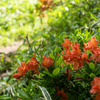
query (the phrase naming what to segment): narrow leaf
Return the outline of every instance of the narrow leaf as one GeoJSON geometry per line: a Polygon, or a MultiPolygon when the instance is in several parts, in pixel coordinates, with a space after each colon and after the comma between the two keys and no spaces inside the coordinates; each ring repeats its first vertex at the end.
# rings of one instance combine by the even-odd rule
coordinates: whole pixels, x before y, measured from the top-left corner
{"type": "Polygon", "coordinates": [[[25,98],[29,98],[27,94],[22,90],[18,90],[19,95],[25,98]]]}
{"type": "Polygon", "coordinates": [[[20,59],[17,59],[17,61],[19,65],[20,66],[21,66],[21,62],[20,59]]]}
{"type": "Polygon", "coordinates": [[[46,89],[46,88],[39,86],[38,86],[42,92],[43,96],[44,96],[45,100],[52,100],[50,96],[50,95],[46,89]]]}
{"type": "Polygon", "coordinates": [[[7,96],[0,96],[0,100],[7,99],[11,99],[11,97],[7,96]]]}

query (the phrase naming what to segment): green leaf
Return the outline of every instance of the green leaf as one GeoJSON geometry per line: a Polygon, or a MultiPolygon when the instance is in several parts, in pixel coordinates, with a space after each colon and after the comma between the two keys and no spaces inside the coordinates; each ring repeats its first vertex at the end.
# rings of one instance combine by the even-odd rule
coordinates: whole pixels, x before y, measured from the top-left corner
{"type": "Polygon", "coordinates": [[[50,95],[46,89],[46,88],[39,86],[38,86],[42,92],[43,96],[44,96],[45,100],[52,100],[50,95]]]}
{"type": "Polygon", "coordinates": [[[96,15],[93,15],[90,11],[90,15],[94,20],[98,19],[94,16],[96,15]]]}
{"type": "Polygon", "coordinates": [[[89,65],[90,69],[94,71],[95,67],[94,63],[91,62],[89,65]]]}
{"type": "Polygon", "coordinates": [[[0,100],[7,99],[11,99],[11,97],[7,96],[0,96],[0,100]]]}
{"type": "Polygon", "coordinates": [[[20,59],[17,59],[17,61],[19,65],[20,66],[21,66],[21,62],[20,59]]]}
{"type": "Polygon", "coordinates": [[[24,98],[30,98],[28,96],[25,92],[25,91],[22,90],[18,90],[19,95],[23,97],[24,98]]]}
{"type": "Polygon", "coordinates": [[[53,70],[52,74],[55,76],[59,74],[60,70],[61,69],[57,67],[57,68],[53,70]]]}
{"type": "Polygon", "coordinates": [[[53,54],[50,54],[50,56],[52,59],[56,59],[55,58],[53,54]]]}
{"type": "Polygon", "coordinates": [[[89,56],[89,55],[91,52],[92,51],[88,50],[86,52],[88,56],[89,56]]]}
{"type": "Polygon", "coordinates": [[[95,76],[94,72],[93,74],[92,72],[89,76],[92,78],[96,77],[95,76]]]}

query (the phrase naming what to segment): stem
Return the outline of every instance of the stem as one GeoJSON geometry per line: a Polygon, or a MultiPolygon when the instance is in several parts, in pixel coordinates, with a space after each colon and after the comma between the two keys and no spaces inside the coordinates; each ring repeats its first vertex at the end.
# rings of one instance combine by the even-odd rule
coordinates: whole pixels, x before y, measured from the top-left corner
{"type": "Polygon", "coordinates": [[[30,48],[32,53],[33,53],[33,51],[28,38],[28,34],[27,33],[26,39],[28,43],[29,47],[30,48]]]}

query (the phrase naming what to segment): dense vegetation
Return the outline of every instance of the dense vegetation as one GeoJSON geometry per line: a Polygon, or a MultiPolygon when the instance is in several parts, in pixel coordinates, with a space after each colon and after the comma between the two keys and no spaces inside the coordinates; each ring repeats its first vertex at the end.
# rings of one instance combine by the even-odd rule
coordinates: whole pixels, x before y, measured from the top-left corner
{"type": "Polygon", "coordinates": [[[18,41],[23,40],[23,44],[19,47],[16,53],[9,56],[10,61],[5,61],[5,54],[2,54],[0,61],[0,72],[4,72],[7,68],[10,71],[8,76],[2,78],[0,85],[0,99],[16,100],[19,98],[23,100],[68,100],[93,100],[91,99],[100,100],[100,94],[100,47],[100,1],[98,0],[40,0],[36,1],[32,0],[0,0],[0,20],[1,18],[0,25],[0,46],[4,46],[10,44],[14,41],[18,41]]]}

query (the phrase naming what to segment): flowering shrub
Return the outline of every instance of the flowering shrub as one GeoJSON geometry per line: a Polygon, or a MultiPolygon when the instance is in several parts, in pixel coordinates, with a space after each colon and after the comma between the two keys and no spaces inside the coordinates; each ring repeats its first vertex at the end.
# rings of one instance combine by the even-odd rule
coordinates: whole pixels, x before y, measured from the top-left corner
{"type": "MultiPolygon", "coordinates": [[[[92,37],[92,39],[86,43],[84,43],[84,47],[80,47],[80,44],[77,42],[71,41],[68,39],[66,37],[64,43],[62,43],[63,49],[63,51],[60,51],[59,54],[54,53],[50,55],[52,57],[50,57],[43,56],[42,62],[39,58],[39,56],[34,53],[33,52],[33,56],[31,59],[27,64],[24,62],[22,62],[20,67],[18,67],[18,73],[15,73],[13,76],[14,78],[19,79],[22,81],[26,78],[27,78],[27,80],[26,84],[30,81],[35,84],[41,85],[39,86],[38,86],[41,90],[41,87],[40,86],[45,87],[48,91],[50,94],[52,99],[55,100],[76,100],[75,98],[77,98],[77,100],[89,99],[90,100],[90,99],[95,97],[95,100],[99,100],[100,96],[100,77],[99,79],[100,73],[100,49],[98,45],[99,41],[96,40],[96,37],[92,37]]],[[[20,96],[20,97],[17,98],[26,99],[20,96]]],[[[34,94],[30,94],[31,97],[34,94]]]]}

